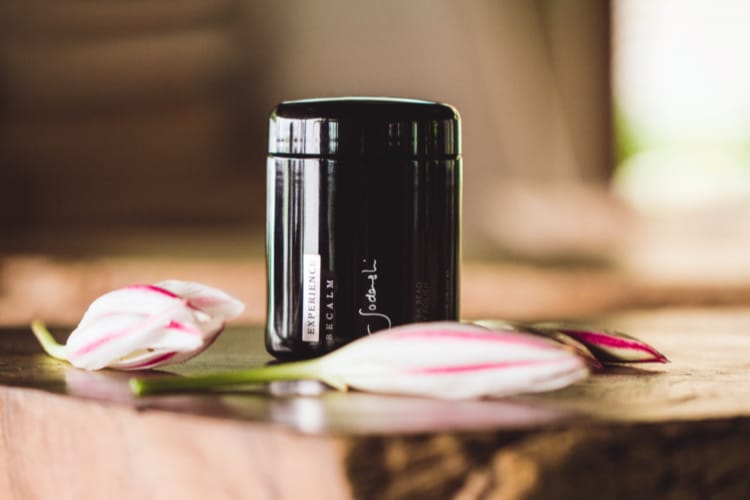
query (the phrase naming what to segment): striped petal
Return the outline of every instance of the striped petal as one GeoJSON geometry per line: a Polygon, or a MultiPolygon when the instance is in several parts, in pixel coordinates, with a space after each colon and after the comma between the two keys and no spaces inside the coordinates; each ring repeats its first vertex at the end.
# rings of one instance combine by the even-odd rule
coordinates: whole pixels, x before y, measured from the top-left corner
{"type": "Polygon", "coordinates": [[[173,362],[174,357],[179,353],[168,349],[161,349],[159,350],[149,350],[137,353],[133,353],[127,357],[111,363],[108,367],[120,370],[144,370],[165,364],[173,362]]]}
{"type": "Polygon", "coordinates": [[[103,316],[126,313],[146,316],[156,314],[177,303],[182,303],[183,299],[170,291],[154,285],[142,285],[132,285],[106,293],[94,300],[82,317],[78,327],[86,326],[89,322],[94,321],[103,316]]]}
{"type": "Polygon", "coordinates": [[[328,355],[334,358],[346,352],[346,358],[352,362],[366,362],[376,358],[379,362],[395,366],[408,366],[417,368],[423,366],[433,366],[443,358],[455,364],[466,362],[491,362],[497,360],[499,355],[503,360],[523,359],[530,353],[549,353],[554,355],[561,350],[559,345],[552,341],[544,338],[525,335],[509,330],[491,330],[480,326],[453,322],[431,322],[411,324],[381,331],[376,335],[368,336],[351,343],[328,355]]]}
{"type": "Polygon", "coordinates": [[[166,280],[156,284],[156,286],[188,300],[191,305],[211,316],[219,316],[227,320],[233,319],[240,315],[245,309],[245,305],[234,297],[221,290],[200,283],[194,282],[174,280],[166,280]]]}
{"type": "MultiPolygon", "coordinates": [[[[187,320],[191,317],[191,310],[183,303],[177,303],[156,314],[149,316],[124,313],[103,316],[75,329],[71,334],[66,344],[67,359],[75,366],[92,370],[102,368],[137,351],[150,348],[164,334],[163,329],[174,317],[187,320]]],[[[184,335],[179,338],[179,348],[185,350],[197,348],[202,344],[202,338],[190,335],[184,335]]]]}
{"type": "Polygon", "coordinates": [[[572,349],[542,337],[506,330],[493,331],[479,326],[448,322],[414,324],[381,331],[374,335],[363,337],[319,358],[304,361],[276,364],[230,372],[209,374],[191,377],[162,377],[149,379],[135,378],[130,380],[131,391],[139,395],[157,392],[196,390],[228,385],[295,380],[318,380],[340,390],[351,388],[378,393],[459,399],[506,396],[526,392],[536,392],[559,389],[588,376],[587,362],[572,349]]]}
{"type": "Polygon", "coordinates": [[[603,363],[639,363],[652,362],[665,363],[669,362],[666,356],[650,345],[634,337],[620,332],[569,325],[558,323],[541,323],[532,325],[535,328],[544,331],[564,334],[587,346],[592,353],[603,363]]]}
{"type": "Polygon", "coordinates": [[[159,332],[154,334],[148,341],[148,346],[132,352],[125,356],[109,364],[108,367],[123,370],[143,370],[167,364],[174,364],[183,362],[196,356],[209,347],[223,330],[224,324],[220,317],[196,324],[180,323],[173,320],[159,332]],[[192,343],[186,342],[192,337],[192,343]],[[201,343],[196,343],[198,338],[201,343]]]}
{"type": "Polygon", "coordinates": [[[136,370],[185,361],[206,349],[223,330],[226,320],[237,316],[244,308],[244,304],[220,290],[193,282],[171,280],[155,285],[133,285],[109,292],[96,299],[85,312],[78,326],[70,335],[65,346],[58,344],[41,321],[32,321],[32,331],[50,356],[68,361],[78,367],[93,370],[108,367],[126,370],[136,370]]]}
{"type": "Polygon", "coordinates": [[[522,392],[533,392],[563,387],[588,375],[585,361],[571,350],[557,343],[541,338],[510,331],[493,331],[477,326],[446,322],[416,324],[391,329],[358,340],[341,348],[325,357],[321,367],[326,379],[358,389],[382,393],[418,395],[452,399],[507,395],[522,392]]]}
{"type": "Polygon", "coordinates": [[[472,323],[491,329],[508,330],[545,337],[554,340],[571,348],[580,356],[586,359],[591,366],[595,368],[602,368],[602,364],[586,345],[572,337],[556,330],[551,330],[541,329],[531,325],[517,322],[510,322],[502,320],[479,320],[472,323]]]}

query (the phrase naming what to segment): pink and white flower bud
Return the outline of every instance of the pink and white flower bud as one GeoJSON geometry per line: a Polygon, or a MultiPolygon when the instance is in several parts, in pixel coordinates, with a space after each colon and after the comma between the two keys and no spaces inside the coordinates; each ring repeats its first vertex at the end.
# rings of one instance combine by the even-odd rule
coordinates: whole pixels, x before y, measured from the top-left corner
{"type": "Polygon", "coordinates": [[[588,376],[586,361],[570,349],[556,342],[513,331],[489,330],[482,327],[451,322],[435,322],[408,325],[391,329],[357,340],[322,358],[318,368],[323,380],[366,391],[394,394],[414,395],[453,399],[505,396],[518,393],[547,391],[563,387],[588,376]]]}
{"type": "Polygon", "coordinates": [[[588,376],[587,362],[575,349],[545,338],[509,330],[490,330],[479,326],[450,322],[433,322],[407,325],[381,331],[374,335],[363,337],[319,358],[289,363],[282,363],[228,372],[185,377],[134,378],[130,380],[131,391],[139,395],[160,392],[193,390],[229,385],[295,380],[318,380],[340,390],[351,388],[378,393],[452,399],[498,397],[527,392],[539,392],[561,388],[588,376]]]}
{"type": "Polygon", "coordinates": [[[598,360],[605,364],[616,363],[647,363],[651,362],[668,363],[667,357],[652,346],[636,338],[621,332],[557,323],[542,323],[531,326],[537,330],[551,336],[562,334],[586,346],[598,360]]]}
{"type": "Polygon", "coordinates": [[[61,356],[75,366],[91,370],[108,367],[124,370],[138,370],[185,361],[206,349],[222,331],[226,321],[235,318],[244,310],[244,304],[222,291],[199,283],[171,280],[151,285],[131,285],[105,294],[95,300],[84,314],[78,326],[71,334],[61,352],[61,356]]]}

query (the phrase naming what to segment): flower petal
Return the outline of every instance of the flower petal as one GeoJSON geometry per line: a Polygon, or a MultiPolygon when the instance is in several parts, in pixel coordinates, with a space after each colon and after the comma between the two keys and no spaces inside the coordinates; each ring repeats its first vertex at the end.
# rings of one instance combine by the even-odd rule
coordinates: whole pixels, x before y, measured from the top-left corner
{"type": "Polygon", "coordinates": [[[183,301],[179,296],[165,289],[152,285],[131,285],[104,294],[92,302],[79,323],[79,327],[85,326],[90,322],[107,315],[127,313],[149,316],[160,312],[167,308],[183,301]]]}
{"type": "Polygon", "coordinates": [[[149,340],[148,344],[143,346],[154,349],[168,348],[172,350],[183,351],[194,349],[202,345],[211,334],[214,327],[215,320],[204,322],[197,321],[183,312],[183,317],[167,318],[167,322],[162,325],[162,329],[149,340]]]}
{"type": "Polygon", "coordinates": [[[164,332],[165,328],[174,320],[189,322],[193,317],[192,310],[183,302],[177,302],[159,313],[148,316],[137,314],[115,314],[105,315],[76,328],[70,336],[66,345],[67,359],[75,366],[88,369],[97,369],[105,367],[118,360],[126,358],[134,353],[152,348],[162,347],[166,336],[169,340],[169,346],[175,350],[193,350],[201,347],[204,342],[202,336],[182,334],[178,336],[175,332],[164,332]]]}
{"type": "Polygon", "coordinates": [[[130,380],[131,391],[139,395],[156,392],[194,390],[227,385],[273,382],[283,380],[317,380],[344,391],[349,387],[379,393],[423,396],[454,399],[505,396],[522,392],[535,392],[560,388],[587,376],[588,370],[585,361],[568,347],[541,337],[509,331],[491,331],[482,327],[451,322],[415,324],[388,329],[371,336],[363,337],[319,358],[246,369],[238,371],[190,377],[166,377],[148,380],[135,378],[130,380]]]}
{"type": "Polygon", "coordinates": [[[651,362],[668,363],[667,357],[650,345],[638,339],[624,333],[586,327],[581,327],[557,323],[540,323],[532,326],[541,330],[558,332],[569,336],[587,346],[603,363],[617,362],[630,363],[651,362]]]}
{"type": "Polygon", "coordinates": [[[432,367],[442,363],[453,364],[492,362],[503,360],[526,359],[529,355],[540,356],[549,355],[553,357],[562,349],[560,345],[548,339],[518,333],[513,331],[491,330],[480,326],[453,322],[431,322],[411,324],[381,331],[374,335],[361,338],[329,354],[329,358],[344,357],[351,363],[378,361],[389,366],[406,366],[411,368],[432,367]]]}
{"type": "Polygon", "coordinates": [[[168,363],[172,363],[174,358],[179,352],[164,349],[158,350],[146,351],[126,357],[127,358],[116,361],[110,364],[109,367],[120,370],[143,370],[148,369],[168,363]]]}
{"type": "Polygon", "coordinates": [[[158,334],[149,339],[149,346],[147,350],[133,353],[109,365],[110,367],[123,370],[139,370],[151,368],[165,364],[174,364],[183,362],[196,356],[209,347],[223,330],[225,324],[221,318],[215,318],[195,324],[172,322],[158,334]],[[200,337],[201,343],[187,345],[179,343],[187,334],[195,339],[200,337]]]}
{"type": "Polygon", "coordinates": [[[233,319],[240,315],[245,309],[245,305],[239,300],[219,289],[195,282],[172,280],[166,280],[156,284],[157,287],[167,290],[188,300],[191,305],[203,311],[212,316],[220,316],[227,320],[233,319]]]}
{"type": "Polygon", "coordinates": [[[442,369],[416,372],[398,373],[385,370],[380,367],[369,372],[363,369],[360,373],[352,372],[345,377],[347,385],[360,390],[391,394],[414,395],[448,399],[463,399],[485,397],[501,397],[515,394],[546,391],[561,388],[586,377],[589,373],[582,358],[563,351],[562,355],[557,358],[544,360],[463,366],[459,370],[442,369]]]}
{"type": "Polygon", "coordinates": [[[501,320],[480,320],[473,323],[491,329],[510,330],[545,337],[565,345],[571,348],[580,356],[586,359],[593,368],[602,368],[602,364],[586,345],[573,337],[556,330],[550,330],[536,327],[535,325],[501,320]]]}
{"type": "Polygon", "coordinates": [[[89,321],[85,326],[80,326],[72,332],[66,345],[67,358],[74,366],[91,370],[99,369],[107,366],[117,359],[124,357],[139,349],[140,345],[151,335],[157,335],[162,325],[152,322],[147,324],[147,318],[141,315],[129,314],[104,316],[96,320],[89,321]]]}
{"type": "Polygon", "coordinates": [[[164,286],[137,284],[109,292],[95,299],[84,314],[78,326],[69,336],[66,345],[58,344],[40,320],[32,321],[32,331],[50,356],[71,362],[74,366],[93,370],[109,366],[121,369],[142,369],[168,363],[181,362],[194,356],[210,346],[223,329],[226,319],[236,317],[244,308],[244,304],[220,290],[197,283],[171,280],[163,282],[164,286]]]}
{"type": "Polygon", "coordinates": [[[588,372],[584,360],[564,346],[543,338],[511,331],[492,331],[482,327],[449,322],[415,324],[391,329],[358,340],[345,346],[321,359],[324,377],[358,389],[384,393],[419,395],[446,398],[470,398],[547,390],[564,386],[586,376],[588,372]]]}

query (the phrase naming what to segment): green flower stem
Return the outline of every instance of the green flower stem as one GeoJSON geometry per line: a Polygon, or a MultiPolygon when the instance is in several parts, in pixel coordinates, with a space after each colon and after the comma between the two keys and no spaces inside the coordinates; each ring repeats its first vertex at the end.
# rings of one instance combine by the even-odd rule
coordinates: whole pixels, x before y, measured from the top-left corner
{"type": "Polygon", "coordinates": [[[41,345],[44,351],[50,356],[56,359],[66,361],[68,360],[65,349],[65,346],[58,343],[49,331],[43,321],[39,320],[34,320],[31,324],[31,330],[41,345]]]}
{"type": "Polygon", "coordinates": [[[170,376],[150,378],[130,378],[129,385],[134,395],[144,395],[153,393],[191,391],[229,385],[241,385],[257,383],[265,383],[284,380],[297,380],[312,379],[324,382],[340,390],[346,390],[346,384],[322,374],[323,365],[320,359],[278,364],[229,372],[186,377],[178,376],[170,376]]]}

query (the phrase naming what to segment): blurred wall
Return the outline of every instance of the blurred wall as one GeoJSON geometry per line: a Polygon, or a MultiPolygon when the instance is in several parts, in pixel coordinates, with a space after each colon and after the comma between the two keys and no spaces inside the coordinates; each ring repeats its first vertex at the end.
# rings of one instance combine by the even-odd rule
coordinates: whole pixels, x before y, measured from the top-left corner
{"type": "Polygon", "coordinates": [[[82,1],[7,0],[0,8],[0,222],[7,230],[51,227],[87,228],[145,226],[246,225],[262,232],[266,121],[268,112],[278,100],[335,95],[386,95],[433,99],[454,104],[462,114],[465,152],[465,226],[468,245],[486,236],[488,211],[506,211],[489,203],[509,185],[606,185],[611,169],[609,54],[609,3],[597,0],[479,1],[422,0],[373,2],[334,0],[272,2],[259,0],[155,0],[96,2],[82,1]]]}
{"type": "Polygon", "coordinates": [[[263,147],[263,129],[246,130],[247,117],[266,113],[266,109],[247,97],[264,84],[255,76],[264,65],[262,50],[247,50],[243,38],[245,5],[234,0],[188,0],[177,3],[166,0],[96,2],[8,1],[2,5],[0,68],[2,179],[0,187],[2,222],[10,226],[80,226],[261,221],[262,215],[245,201],[263,196],[258,180],[264,169],[247,161],[248,155],[263,147]]]}

